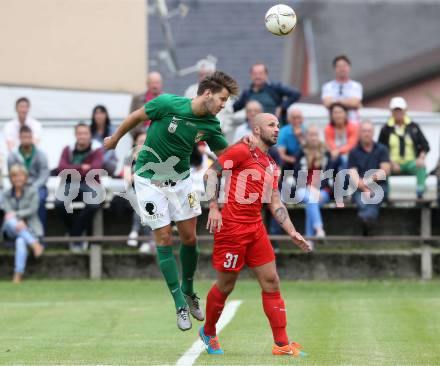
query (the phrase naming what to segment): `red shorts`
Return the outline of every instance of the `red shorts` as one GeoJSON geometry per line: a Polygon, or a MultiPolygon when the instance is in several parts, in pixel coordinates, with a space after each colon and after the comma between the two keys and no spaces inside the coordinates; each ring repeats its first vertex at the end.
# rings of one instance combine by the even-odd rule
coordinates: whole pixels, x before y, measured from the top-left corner
{"type": "Polygon", "coordinates": [[[239,272],[245,264],[250,268],[260,266],[275,260],[274,252],[265,227],[262,221],[255,223],[248,223],[244,224],[228,221],[223,221],[223,225],[220,232],[214,233],[214,245],[212,259],[213,266],[217,271],[224,272],[239,272]]]}

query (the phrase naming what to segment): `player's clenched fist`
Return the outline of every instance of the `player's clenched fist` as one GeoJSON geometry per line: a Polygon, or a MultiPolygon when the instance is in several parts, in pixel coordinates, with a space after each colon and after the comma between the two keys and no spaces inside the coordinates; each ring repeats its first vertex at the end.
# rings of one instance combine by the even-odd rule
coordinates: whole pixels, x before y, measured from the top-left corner
{"type": "Polygon", "coordinates": [[[222,216],[220,211],[216,208],[211,208],[209,211],[207,225],[207,229],[208,229],[210,233],[219,232],[220,232],[222,225],[222,216]]]}
{"type": "Polygon", "coordinates": [[[312,251],[312,247],[311,245],[299,232],[295,231],[289,235],[294,243],[302,250],[306,252],[308,252],[312,251]]]}

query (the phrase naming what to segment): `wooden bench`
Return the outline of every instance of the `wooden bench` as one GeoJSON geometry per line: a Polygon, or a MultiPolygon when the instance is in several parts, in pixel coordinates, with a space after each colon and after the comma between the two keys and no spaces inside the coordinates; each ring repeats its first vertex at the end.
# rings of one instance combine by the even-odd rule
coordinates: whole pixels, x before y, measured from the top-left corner
{"type": "MultiPolygon", "coordinates": [[[[415,180],[414,183],[414,197],[411,190],[406,188],[406,194],[394,194],[386,205],[405,207],[409,205],[416,205],[421,208],[420,213],[421,231],[420,235],[410,236],[379,236],[373,237],[351,236],[327,236],[323,238],[310,238],[317,243],[326,243],[381,242],[389,244],[404,241],[418,244],[421,257],[421,278],[427,280],[432,279],[433,274],[432,261],[432,244],[440,242],[440,237],[433,237],[431,231],[431,208],[437,197],[437,179],[431,179],[424,199],[417,200],[415,196],[415,180]]],[[[96,213],[93,224],[93,236],[70,237],[60,236],[49,236],[44,238],[45,242],[53,245],[64,244],[74,241],[87,241],[91,243],[89,252],[90,262],[90,279],[100,279],[102,275],[102,244],[119,245],[126,242],[128,236],[104,236],[104,230],[103,209],[108,207],[116,192],[125,191],[124,182],[120,179],[104,178],[102,182],[106,190],[106,195],[103,207],[96,213]]],[[[53,209],[55,198],[54,192],[60,181],[57,177],[51,177],[48,184],[49,194],[46,205],[47,210],[53,209]]],[[[270,239],[282,242],[290,241],[287,235],[272,235],[270,239]]],[[[212,236],[206,235],[198,236],[200,242],[212,242],[212,236]]],[[[80,209],[84,207],[84,202],[72,202],[73,209],[80,209]]],[[[141,237],[138,240],[145,240],[150,239],[141,237]]],[[[336,206],[331,203],[327,207],[336,206]]],[[[396,177],[400,178],[414,178],[412,177],[396,177]]]]}

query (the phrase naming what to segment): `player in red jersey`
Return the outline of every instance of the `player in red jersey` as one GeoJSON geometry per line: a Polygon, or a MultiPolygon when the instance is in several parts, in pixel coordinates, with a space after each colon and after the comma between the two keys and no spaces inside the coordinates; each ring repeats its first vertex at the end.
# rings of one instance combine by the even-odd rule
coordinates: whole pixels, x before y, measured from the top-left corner
{"type": "Polygon", "coordinates": [[[267,202],[273,215],[295,244],[308,253],[312,247],[295,228],[290,219],[287,210],[281,201],[277,181],[279,169],[268,154],[269,147],[276,144],[279,130],[279,123],[275,115],[263,113],[256,116],[252,128],[254,136],[258,142],[255,150],[251,151],[247,145],[240,143],[229,148],[210,168],[205,176],[207,183],[207,192],[213,194],[213,198],[210,202],[210,208],[207,226],[210,232],[214,232],[214,243],[212,263],[217,272],[217,280],[209,292],[207,298],[205,325],[200,328],[199,334],[209,354],[223,354],[216,335],[216,324],[224,307],[226,299],[233,289],[239,274],[245,264],[254,272],[262,289],[263,307],[273,333],[274,343],[272,350],[273,355],[287,355],[298,356],[302,354],[301,347],[297,342],[290,343],[286,331],[287,322],[284,301],[280,294],[279,279],[276,268],[274,252],[264,225],[261,214],[262,204],[267,202]],[[217,178],[228,168],[231,172],[229,186],[226,190],[227,199],[220,213],[217,201],[220,183],[217,178]]]}

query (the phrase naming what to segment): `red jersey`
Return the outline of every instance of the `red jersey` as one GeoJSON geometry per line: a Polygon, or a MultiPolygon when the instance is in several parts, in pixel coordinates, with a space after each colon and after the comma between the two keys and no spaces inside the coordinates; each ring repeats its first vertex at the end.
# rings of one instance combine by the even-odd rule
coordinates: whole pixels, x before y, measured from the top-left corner
{"type": "Polygon", "coordinates": [[[254,223],[262,220],[261,211],[263,203],[269,203],[273,189],[278,189],[278,181],[279,171],[277,165],[271,157],[257,148],[252,152],[248,146],[242,142],[231,147],[219,157],[218,161],[222,167],[227,178],[225,190],[227,199],[222,210],[222,216],[223,220],[244,223],[254,223]]]}

